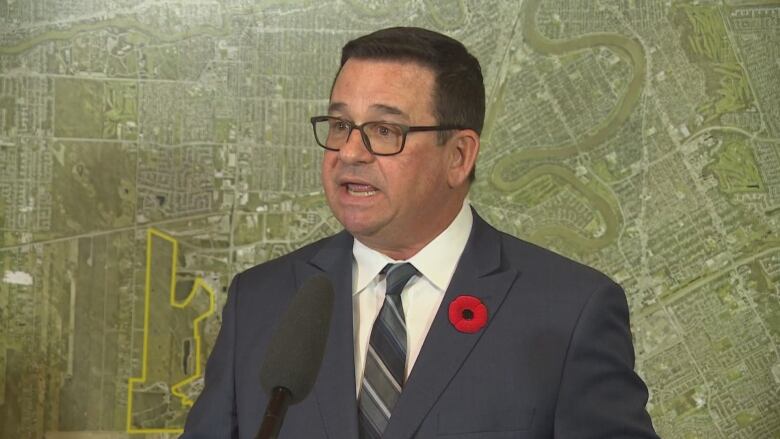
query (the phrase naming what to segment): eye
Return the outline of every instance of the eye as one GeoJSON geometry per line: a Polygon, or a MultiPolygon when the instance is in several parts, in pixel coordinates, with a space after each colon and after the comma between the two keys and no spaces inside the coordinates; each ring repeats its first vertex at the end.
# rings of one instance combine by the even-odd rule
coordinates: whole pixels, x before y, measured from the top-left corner
{"type": "Polygon", "coordinates": [[[400,135],[401,131],[399,127],[395,125],[391,124],[378,123],[376,124],[371,124],[370,129],[372,134],[381,137],[396,137],[400,135]]]}
{"type": "Polygon", "coordinates": [[[335,132],[342,131],[348,131],[350,126],[349,123],[340,119],[329,119],[329,123],[330,129],[331,130],[335,132]]]}

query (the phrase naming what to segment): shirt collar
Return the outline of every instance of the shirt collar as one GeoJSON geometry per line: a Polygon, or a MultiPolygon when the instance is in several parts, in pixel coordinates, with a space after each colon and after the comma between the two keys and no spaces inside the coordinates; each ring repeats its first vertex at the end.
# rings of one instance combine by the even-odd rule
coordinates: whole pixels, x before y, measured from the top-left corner
{"type": "Polygon", "coordinates": [[[396,261],[379,252],[368,247],[355,238],[353,245],[353,254],[355,265],[354,285],[353,294],[360,292],[371,282],[388,263],[411,262],[419,272],[440,290],[446,290],[470,234],[473,223],[473,217],[468,200],[464,200],[463,206],[458,214],[448,227],[416,254],[407,261],[396,261]]]}

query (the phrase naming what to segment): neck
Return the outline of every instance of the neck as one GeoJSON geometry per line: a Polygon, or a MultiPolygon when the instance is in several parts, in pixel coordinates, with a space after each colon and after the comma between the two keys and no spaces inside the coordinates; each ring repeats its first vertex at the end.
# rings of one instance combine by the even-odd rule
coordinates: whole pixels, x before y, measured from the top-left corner
{"type": "Polygon", "coordinates": [[[394,260],[407,260],[411,258],[434,239],[432,238],[423,244],[406,247],[384,247],[380,245],[373,245],[372,243],[356,237],[359,240],[368,247],[381,253],[394,260]]]}
{"type": "Polygon", "coordinates": [[[385,234],[381,234],[370,236],[353,236],[366,246],[381,253],[394,260],[407,260],[415,255],[448,228],[452,223],[460,212],[465,202],[465,197],[460,202],[449,208],[445,215],[442,215],[440,221],[436,223],[432,223],[429,229],[415,233],[410,233],[406,230],[388,236],[385,234]]]}

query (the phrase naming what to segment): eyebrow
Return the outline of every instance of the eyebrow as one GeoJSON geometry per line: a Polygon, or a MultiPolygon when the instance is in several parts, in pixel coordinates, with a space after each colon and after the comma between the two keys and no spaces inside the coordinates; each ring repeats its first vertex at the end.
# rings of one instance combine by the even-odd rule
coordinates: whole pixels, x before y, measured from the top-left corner
{"type": "MultiPolygon", "coordinates": [[[[371,108],[381,113],[393,115],[397,115],[407,117],[407,115],[400,109],[396,107],[388,105],[382,104],[372,104],[371,108]]],[[[348,106],[344,103],[338,102],[334,102],[329,105],[328,109],[328,113],[337,112],[343,112],[348,106]]]]}
{"type": "Polygon", "coordinates": [[[333,102],[335,103],[330,103],[328,107],[328,113],[343,111],[346,107],[346,104],[338,102],[333,102]]]}
{"type": "Polygon", "coordinates": [[[395,115],[405,115],[403,111],[396,107],[386,105],[382,104],[372,104],[371,107],[383,113],[395,115]]]}

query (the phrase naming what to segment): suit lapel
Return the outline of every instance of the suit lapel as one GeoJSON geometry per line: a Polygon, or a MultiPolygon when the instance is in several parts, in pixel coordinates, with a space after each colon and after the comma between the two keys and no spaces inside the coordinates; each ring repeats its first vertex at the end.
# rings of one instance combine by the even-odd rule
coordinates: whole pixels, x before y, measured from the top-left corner
{"type": "Polygon", "coordinates": [[[514,269],[501,267],[501,242],[499,233],[486,223],[474,211],[474,223],[469,240],[423,345],[421,351],[392,415],[388,426],[383,437],[389,439],[410,439],[420,424],[459,369],[490,324],[490,319],[497,311],[518,274],[514,269]],[[477,296],[488,308],[488,325],[477,333],[469,334],[458,332],[449,321],[448,312],[449,304],[458,296],[463,294],[477,296]]]}
{"type": "Polygon", "coordinates": [[[335,295],[331,326],[321,368],[314,389],[321,416],[329,438],[357,439],[357,410],[355,394],[353,326],[352,305],[352,238],[347,232],[341,232],[333,237],[310,261],[296,263],[295,274],[298,289],[310,277],[324,273],[333,283],[335,295]]]}

